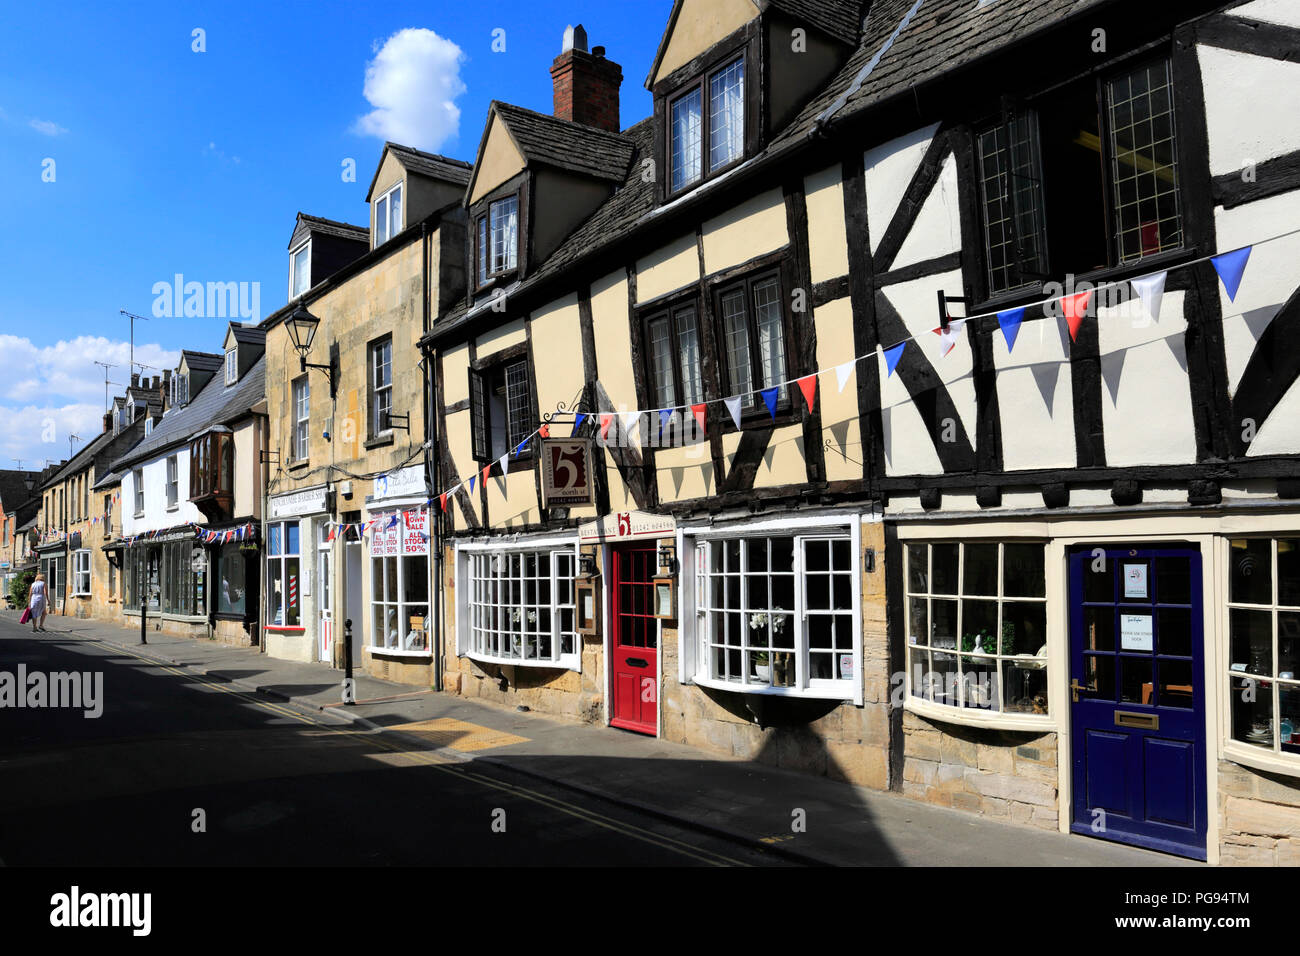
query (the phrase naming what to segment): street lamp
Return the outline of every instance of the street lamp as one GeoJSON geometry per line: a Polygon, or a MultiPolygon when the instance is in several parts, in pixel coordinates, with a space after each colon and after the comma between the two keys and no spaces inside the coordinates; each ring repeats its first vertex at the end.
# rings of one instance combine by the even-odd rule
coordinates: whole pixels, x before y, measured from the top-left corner
{"type": "Polygon", "coordinates": [[[336,396],[336,360],[335,347],[331,346],[330,365],[307,363],[307,356],[311,349],[320,321],[300,304],[285,322],[293,345],[300,357],[301,369],[305,372],[309,367],[325,371],[329,383],[331,399],[336,396]]]}

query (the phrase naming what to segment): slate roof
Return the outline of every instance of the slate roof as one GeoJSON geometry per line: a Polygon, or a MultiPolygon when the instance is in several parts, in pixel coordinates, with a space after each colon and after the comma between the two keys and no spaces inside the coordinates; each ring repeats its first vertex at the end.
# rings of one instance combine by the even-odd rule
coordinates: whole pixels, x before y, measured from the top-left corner
{"type": "MultiPolygon", "coordinates": [[[[20,506],[32,498],[34,492],[26,489],[25,480],[29,475],[35,482],[39,481],[40,473],[33,471],[9,470],[0,470],[0,503],[3,507],[6,514],[14,513],[20,506]]],[[[33,490],[37,487],[34,483],[33,490]]]]}
{"type": "Polygon", "coordinates": [[[222,377],[216,375],[184,406],[171,409],[158,420],[150,435],[135,446],[124,456],[112,463],[112,470],[120,472],[190,439],[215,425],[232,420],[246,413],[265,396],[265,355],[261,355],[257,361],[234,385],[226,386],[222,377]]]}
{"type": "Polygon", "coordinates": [[[96,454],[121,434],[109,430],[103,431],[68,460],[66,464],[41,486],[42,490],[47,487],[54,485],[84,469],[91,461],[96,454]]]}
{"type": "Polygon", "coordinates": [[[258,327],[232,322],[229,328],[239,344],[251,344],[261,346],[265,345],[266,330],[258,327]]]}
{"type": "Polygon", "coordinates": [[[223,368],[224,357],[217,353],[207,353],[189,350],[182,350],[182,357],[186,362],[188,368],[192,370],[204,370],[217,371],[223,368]]]}
{"type": "Polygon", "coordinates": [[[813,25],[834,39],[850,44],[856,44],[862,24],[862,11],[863,3],[858,0],[767,0],[766,6],[777,9],[800,21],[813,25]]]}
{"type": "Polygon", "coordinates": [[[92,491],[96,491],[119,484],[121,483],[122,473],[115,470],[111,470],[99,478],[92,487],[92,491]]]}
{"type": "Polygon", "coordinates": [[[472,163],[424,151],[388,141],[385,146],[378,163],[366,196],[366,202],[370,201],[382,166],[384,155],[391,152],[406,169],[432,178],[467,186],[472,173],[472,163]]]}
{"type": "Polygon", "coordinates": [[[353,241],[369,243],[369,228],[314,216],[299,211],[297,217],[288,248],[294,245],[293,237],[297,235],[301,227],[305,225],[309,232],[333,236],[353,241]]]}
{"type": "Polygon", "coordinates": [[[527,162],[545,165],[613,182],[623,182],[635,145],[624,135],[587,126],[494,100],[490,107],[502,120],[527,162]]]}

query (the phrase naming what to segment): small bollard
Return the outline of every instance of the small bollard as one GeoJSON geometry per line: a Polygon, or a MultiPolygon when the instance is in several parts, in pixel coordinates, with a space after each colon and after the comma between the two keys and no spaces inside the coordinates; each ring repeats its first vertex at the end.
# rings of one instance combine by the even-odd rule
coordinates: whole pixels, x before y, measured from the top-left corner
{"type": "Polygon", "coordinates": [[[141,645],[147,644],[147,602],[142,600],[141,607],[141,645]]]}
{"type": "Polygon", "coordinates": [[[345,619],[344,639],[345,673],[343,703],[350,706],[355,704],[355,696],[353,678],[352,645],[352,619],[345,619]]]}

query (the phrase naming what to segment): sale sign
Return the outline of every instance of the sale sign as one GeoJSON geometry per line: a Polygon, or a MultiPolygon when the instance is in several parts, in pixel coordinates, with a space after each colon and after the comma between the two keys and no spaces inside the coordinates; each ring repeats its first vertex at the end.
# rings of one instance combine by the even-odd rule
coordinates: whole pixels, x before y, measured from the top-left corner
{"type": "Polygon", "coordinates": [[[541,469],[543,505],[547,507],[594,503],[591,460],[591,439],[559,438],[549,438],[542,441],[541,469]]]}

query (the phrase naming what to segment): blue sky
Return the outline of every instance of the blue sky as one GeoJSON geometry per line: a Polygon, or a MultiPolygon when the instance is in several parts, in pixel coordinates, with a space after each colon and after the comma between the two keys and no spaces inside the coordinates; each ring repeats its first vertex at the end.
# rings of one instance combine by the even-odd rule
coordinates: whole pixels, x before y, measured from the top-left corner
{"type": "MultiPolygon", "coordinates": [[[[67,457],[70,434],[93,437],[104,405],[104,372],[93,360],[113,362],[112,381],[126,381],[128,324],[119,309],[152,316],[155,285],[182,273],[187,281],[257,283],[260,319],[287,300],[287,245],[297,211],[364,224],[365,195],[385,137],[472,161],[492,98],[551,112],[549,69],[567,25],[580,23],[624,70],[621,105],[624,126],[650,115],[652,101],[642,85],[671,9],[671,0],[549,0],[424,3],[160,3],[9,4],[0,42],[0,217],[6,239],[0,259],[0,350],[7,372],[0,379],[0,469],[67,457]],[[356,182],[343,181],[343,162],[355,159],[356,182]],[[504,52],[493,51],[494,31],[504,30],[504,52]]],[[[180,347],[219,351],[224,320],[163,317],[136,324],[136,360],[159,367],[174,366],[180,347]]]]}

